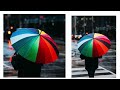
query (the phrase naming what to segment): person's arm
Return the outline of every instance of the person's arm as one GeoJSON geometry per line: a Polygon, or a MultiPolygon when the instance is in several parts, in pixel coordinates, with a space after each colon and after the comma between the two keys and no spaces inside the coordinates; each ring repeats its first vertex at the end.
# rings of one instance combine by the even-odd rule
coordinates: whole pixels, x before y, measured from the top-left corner
{"type": "Polygon", "coordinates": [[[19,69],[19,64],[18,60],[19,62],[18,58],[17,53],[14,53],[13,57],[12,55],[12,59],[11,63],[14,69],[17,70],[19,69]]]}

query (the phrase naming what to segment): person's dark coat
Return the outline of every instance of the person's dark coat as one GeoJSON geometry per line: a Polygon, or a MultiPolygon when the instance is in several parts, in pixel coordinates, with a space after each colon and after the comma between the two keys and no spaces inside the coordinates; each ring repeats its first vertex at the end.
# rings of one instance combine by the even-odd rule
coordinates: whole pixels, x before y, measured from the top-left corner
{"type": "Polygon", "coordinates": [[[12,65],[16,71],[17,69],[18,71],[18,77],[40,77],[41,70],[41,66],[44,64],[37,64],[29,61],[18,54],[14,55],[12,58],[12,62],[11,60],[12,65]]]}
{"type": "Polygon", "coordinates": [[[94,77],[95,70],[98,68],[98,62],[99,64],[98,58],[103,58],[101,57],[103,56],[94,58],[92,57],[87,57],[81,54],[80,57],[81,59],[85,59],[85,69],[88,71],[89,77],[94,77]]]}
{"type": "Polygon", "coordinates": [[[85,59],[85,68],[86,70],[91,69],[97,69],[98,67],[98,58],[87,57],[81,54],[80,57],[81,59],[85,59]]]}

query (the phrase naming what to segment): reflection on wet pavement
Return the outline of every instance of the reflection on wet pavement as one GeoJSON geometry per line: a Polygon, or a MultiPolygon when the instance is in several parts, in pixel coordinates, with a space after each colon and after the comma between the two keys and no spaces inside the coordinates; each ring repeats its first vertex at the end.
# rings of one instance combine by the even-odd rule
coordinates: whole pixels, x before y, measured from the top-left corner
{"type": "MultiPolygon", "coordinates": [[[[57,77],[61,78],[59,77],[65,77],[65,43],[63,42],[61,43],[60,41],[56,40],[56,44],[57,43],[60,54],[59,53],[59,58],[56,62],[49,64],[44,65],[42,68],[41,75],[41,77],[45,77],[43,78],[47,77],[52,78],[53,76],[53,78],[57,77]]],[[[4,77],[17,77],[17,71],[14,70],[10,62],[11,60],[12,55],[15,53],[14,49],[12,47],[10,42],[8,41],[6,42],[4,42],[4,77]]]]}

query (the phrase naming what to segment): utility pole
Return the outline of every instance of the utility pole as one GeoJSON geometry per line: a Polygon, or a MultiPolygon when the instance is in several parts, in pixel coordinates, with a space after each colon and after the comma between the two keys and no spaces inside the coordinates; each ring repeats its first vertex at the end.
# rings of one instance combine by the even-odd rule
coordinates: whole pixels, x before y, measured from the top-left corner
{"type": "Polygon", "coordinates": [[[76,35],[76,31],[77,33],[76,28],[76,22],[77,16],[74,16],[74,26],[75,30],[74,34],[76,35]]]}
{"type": "Polygon", "coordinates": [[[10,20],[9,20],[11,16],[9,13],[6,17],[7,17],[7,30],[9,30],[9,29],[10,25],[9,27],[10,20]]]}
{"type": "Polygon", "coordinates": [[[85,19],[85,15],[84,17],[84,25],[83,23],[84,27],[83,25],[84,29],[84,35],[85,33],[85,25],[86,27],[85,19]]]}
{"type": "Polygon", "coordinates": [[[22,27],[21,15],[19,15],[19,28],[23,28],[22,27]]]}
{"type": "Polygon", "coordinates": [[[94,20],[92,15],[92,33],[94,33],[94,24],[93,26],[94,20]]]}

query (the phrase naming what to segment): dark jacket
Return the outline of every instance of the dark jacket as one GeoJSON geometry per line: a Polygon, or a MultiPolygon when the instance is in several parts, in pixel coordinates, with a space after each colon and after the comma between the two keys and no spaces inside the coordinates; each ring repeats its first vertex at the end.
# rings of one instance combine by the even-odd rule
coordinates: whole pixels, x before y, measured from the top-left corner
{"type": "Polygon", "coordinates": [[[101,57],[97,57],[95,58],[91,57],[87,57],[81,54],[80,57],[81,59],[85,59],[85,69],[88,70],[96,70],[98,67],[98,58],[102,58],[101,57]]]}
{"type": "Polygon", "coordinates": [[[41,70],[41,66],[44,64],[37,64],[29,61],[18,54],[14,55],[12,58],[12,62],[11,62],[13,67],[14,67],[15,70],[18,70],[18,77],[40,77],[41,70]]]}

